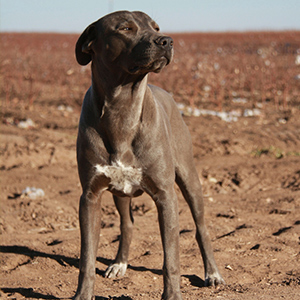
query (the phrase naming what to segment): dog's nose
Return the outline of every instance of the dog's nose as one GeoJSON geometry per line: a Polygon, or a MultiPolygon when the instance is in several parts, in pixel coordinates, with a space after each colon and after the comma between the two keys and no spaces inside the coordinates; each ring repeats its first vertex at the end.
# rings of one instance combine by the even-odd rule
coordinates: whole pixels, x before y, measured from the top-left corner
{"type": "Polygon", "coordinates": [[[154,41],[154,42],[159,46],[167,50],[171,49],[173,46],[173,39],[170,37],[166,36],[162,36],[158,38],[154,41]]]}

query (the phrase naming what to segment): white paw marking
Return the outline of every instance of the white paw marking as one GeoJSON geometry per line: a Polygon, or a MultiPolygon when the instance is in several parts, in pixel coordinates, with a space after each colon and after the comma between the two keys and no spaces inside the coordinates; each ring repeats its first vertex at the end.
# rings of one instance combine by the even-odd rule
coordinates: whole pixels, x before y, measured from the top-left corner
{"type": "Polygon", "coordinates": [[[125,273],[127,269],[127,263],[115,263],[111,265],[110,265],[105,272],[105,277],[108,278],[114,278],[120,276],[124,276],[125,273]]]}
{"type": "Polygon", "coordinates": [[[106,166],[98,165],[95,166],[97,173],[102,174],[111,179],[110,184],[113,188],[126,194],[131,194],[135,191],[140,188],[140,184],[142,179],[142,168],[136,168],[129,166],[125,166],[121,161],[117,161],[112,163],[112,165],[104,165],[106,166]]]}

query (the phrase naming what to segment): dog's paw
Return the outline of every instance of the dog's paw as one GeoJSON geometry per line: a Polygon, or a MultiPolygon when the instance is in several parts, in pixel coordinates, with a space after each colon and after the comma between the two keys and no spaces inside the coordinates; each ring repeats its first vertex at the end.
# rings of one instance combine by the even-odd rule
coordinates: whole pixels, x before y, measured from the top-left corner
{"type": "Polygon", "coordinates": [[[105,272],[104,277],[109,278],[114,278],[119,276],[123,276],[125,273],[127,269],[127,263],[114,263],[107,268],[105,272]]]}
{"type": "Polygon", "coordinates": [[[77,294],[71,299],[74,300],[94,300],[95,298],[94,296],[88,295],[83,295],[77,294]]]}
{"type": "Polygon", "coordinates": [[[225,284],[225,282],[221,275],[218,273],[212,273],[214,274],[207,275],[205,279],[205,286],[210,286],[215,287],[220,285],[225,284]]]}

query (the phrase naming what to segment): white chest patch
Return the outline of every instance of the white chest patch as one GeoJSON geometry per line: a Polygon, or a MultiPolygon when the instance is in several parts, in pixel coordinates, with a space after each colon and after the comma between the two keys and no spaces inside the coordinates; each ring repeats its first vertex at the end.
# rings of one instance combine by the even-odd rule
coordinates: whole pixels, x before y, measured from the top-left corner
{"type": "Polygon", "coordinates": [[[102,174],[111,179],[110,184],[114,189],[122,192],[126,194],[130,195],[140,188],[140,184],[142,180],[142,168],[136,168],[129,166],[125,166],[121,161],[117,161],[112,163],[112,165],[108,165],[104,166],[98,165],[95,166],[97,173],[102,174]]]}

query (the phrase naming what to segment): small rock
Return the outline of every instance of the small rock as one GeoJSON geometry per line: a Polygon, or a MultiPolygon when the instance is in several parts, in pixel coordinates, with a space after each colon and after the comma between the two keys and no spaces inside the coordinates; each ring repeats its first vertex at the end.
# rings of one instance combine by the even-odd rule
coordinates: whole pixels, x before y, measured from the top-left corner
{"type": "Polygon", "coordinates": [[[28,118],[30,119],[26,119],[25,121],[20,121],[17,126],[20,128],[24,129],[28,129],[35,128],[36,126],[36,124],[31,120],[33,119],[28,118]]]}
{"type": "Polygon", "coordinates": [[[43,190],[39,188],[37,189],[34,187],[27,187],[22,191],[22,195],[25,196],[29,197],[31,200],[35,200],[35,199],[44,197],[45,195],[44,191],[43,190]]]}
{"type": "Polygon", "coordinates": [[[229,265],[228,265],[224,267],[226,268],[224,269],[227,269],[233,271],[233,268],[229,265]]]}

